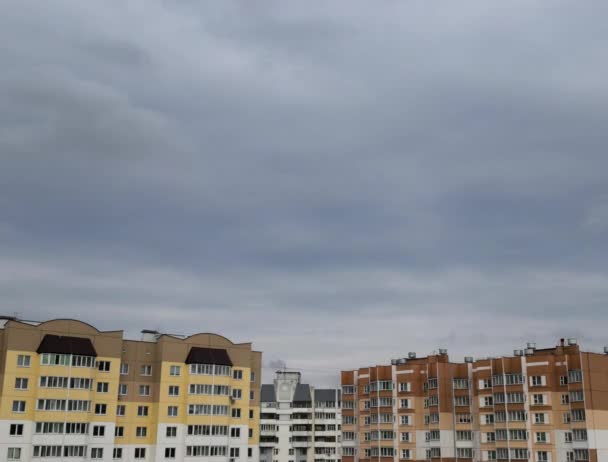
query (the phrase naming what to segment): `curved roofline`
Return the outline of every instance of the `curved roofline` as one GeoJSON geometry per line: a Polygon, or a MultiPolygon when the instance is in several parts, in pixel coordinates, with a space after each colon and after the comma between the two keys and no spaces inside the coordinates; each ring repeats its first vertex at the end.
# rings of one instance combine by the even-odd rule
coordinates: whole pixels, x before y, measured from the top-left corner
{"type": "Polygon", "coordinates": [[[95,330],[97,332],[102,333],[125,332],[122,330],[118,330],[102,331],[97,328],[88,322],[72,318],[57,318],[39,322],[39,324],[35,325],[30,324],[29,322],[37,322],[35,321],[29,321],[17,319],[9,320],[9,322],[15,322],[20,324],[29,326],[34,327],[39,327],[53,322],[64,321],[77,322],[75,323],[83,324],[95,330]]]}
{"type": "Polygon", "coordinates": [[[219,337],[227,341],[232,345],[251,345],[253,342],[235,343],[230,339],[220,334],[215,333],[211,332],[197,332],[199,333],[192,334],[184,337],[180,337],[175,335],[162,333],[159,338],[164,336],[173,338],[181,340],[187,340],[199,335],[207,335],[219,337]]]}

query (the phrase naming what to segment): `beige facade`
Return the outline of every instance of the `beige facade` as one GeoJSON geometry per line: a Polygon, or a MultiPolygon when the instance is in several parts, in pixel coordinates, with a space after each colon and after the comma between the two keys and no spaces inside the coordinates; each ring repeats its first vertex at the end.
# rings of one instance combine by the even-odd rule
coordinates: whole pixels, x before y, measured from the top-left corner
{"type": "Polygon", "coordinates": [[[536,349],[532,343],[526,349],[514,351],[514,356],[473,361],[471,357],[462,363],[450,362],[446,351],[423,358],[410,357],[392,361],[391,365],[383,365],[342,372],[343,410],[343,462],[418,460],[466,461],[523,460],[538,462],[608,461],[608,355],[582,352],[574,340],[567,342],[562,340],[556,348],[536,349]]]}
{"type": "Polygon", "coordinates": [[[253,350],[250,343],[235,344],[221,335],[202,333],[182,338],[144,330],[141,341],[125,340],[122,331],[103,332],[88,324],[75,320],[55,320],[37,323],[9,319],[0,321],[0,460],[29,461],[43,459],[148,461],[181,460],[198,456],[233,462],[249,462],[259,460],[259,428],[261,353],[253,350]]]}

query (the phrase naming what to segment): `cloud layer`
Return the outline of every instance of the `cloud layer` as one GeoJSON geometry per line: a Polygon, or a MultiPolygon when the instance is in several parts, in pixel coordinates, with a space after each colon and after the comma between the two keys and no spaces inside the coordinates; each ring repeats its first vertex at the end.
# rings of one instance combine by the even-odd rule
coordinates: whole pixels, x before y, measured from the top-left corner
{"type": "Polygon", "coordinates": [[[0,303],[4,312],[35,319],[75,316],[107,329],[123,328],[134,337],[142,327],[172,332],[217,331],[239,341],[252,341],[265,355],[267,381],[276,363],[303,369],[306,379],[322,384],[337,383],[337,370],[384,362],[413,350],[424,354],[445,345],[459,361],[463,355],[504,354],[528,340],[551,345],[561,336],[578,336],[587,347],[596,349],[608,342],[602,327],[608,319],[608,134],[608,67],[605,57],[607,3],[602,1],[542,3],[519,0],[499,5],[477,0],[432,6],[427,2],[290,2],[278,1],[202,3],[152,0],[93,4],[67,0],[44,2],[10,0],[0,4],[0,303]]]}

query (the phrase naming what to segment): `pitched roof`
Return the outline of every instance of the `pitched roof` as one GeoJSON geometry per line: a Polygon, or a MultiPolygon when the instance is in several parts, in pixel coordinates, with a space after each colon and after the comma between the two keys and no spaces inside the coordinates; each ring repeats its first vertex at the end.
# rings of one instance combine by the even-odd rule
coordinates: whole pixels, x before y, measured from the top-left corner
{"type": "Polygon", "coordinates": [[[340,401],[340,390],[332,389],[314,389],[315,399],[316,402],[335,402],[336,400],[340,401]]]}
{"type": "Polygon", "coordinates": [[[91,356],[96,357],[97,354],[90,339],[88,338],[65,336],[46,334],[43,339],[38,348],[37,353],[76,354],[76,355],[91,356]]]}
{"type": "Polygon", "coordinates": [[[262,384],[261,389],[261,399],[260,397],[261,402],[276,402],[275,389],[273,384],[262,384]]]}
{"type": "Polygon", "coordinates": [[[308,384],[298,384],[295,391],[293,398],[294,403],[295,402],[310,402],[311,400],[310,388],[308,384]]]}
{"type": "Polygon", "coordinates": [[[232,366],[233,364],[226,350],[222,349],[199,347],[192,347],[189,352],[185,362],[187,364],[206,364],[225,365],[232,366]]]}

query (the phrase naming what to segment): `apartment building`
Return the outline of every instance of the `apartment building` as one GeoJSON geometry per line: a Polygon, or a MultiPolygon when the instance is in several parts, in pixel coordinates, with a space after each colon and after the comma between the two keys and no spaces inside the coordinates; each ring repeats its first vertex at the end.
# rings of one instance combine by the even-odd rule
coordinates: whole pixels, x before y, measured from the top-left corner
{"type": "Polygon", "coordinates": [[[76,320],[57,320],[34,322],[3,318],[0,322],[0,461],[65,460],[76,461],[85,460],[137,462],[199,460],[235,462],[257,462],[259,458],[259,424],[261,353],[253,350],[250,343],[235,344],[221,335],[202,333],[186,337],[143,331],[141,340],[126,340],[122,331],[101,331],[86,323],[76,320]]]}
{"type": "Polygon", "coordinates": [[[414,353],[386,364],[342,372],[342,462],[396,462],[400,460],[484,461],[581,462],[608,462],[608,355],[581,351],[574,338],[552,348],[538,349],[532,342],[524,349],[515,350],[513,356],[475,360],[468,356],[463,363],[450,362],[446,349],[421,359],[414,353]]]}
{"type": "Polygon", "coordinates": [[[273,384],[263,384],[261,391],[260,462],[339,462],[341,457],[340,448],[341,422],[340,389],[322,389],[301,383],[301,372],[282,370],[277,372],[273,384]]]}

